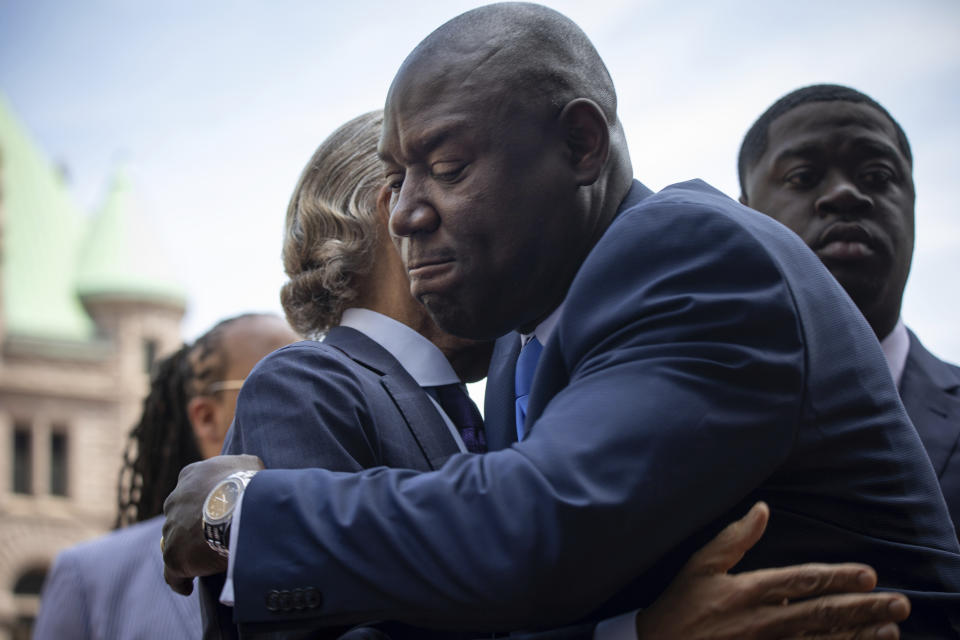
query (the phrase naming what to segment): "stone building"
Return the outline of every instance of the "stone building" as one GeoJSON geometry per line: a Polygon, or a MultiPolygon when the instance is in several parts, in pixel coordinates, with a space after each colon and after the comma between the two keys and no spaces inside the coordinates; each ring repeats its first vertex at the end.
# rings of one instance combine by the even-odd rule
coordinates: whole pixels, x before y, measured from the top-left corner
{"type": "Polygon", "coordinates": [[[153,360],[178,347],[186,297],[155,246],[128,180],[121,171],[113,179],[100,209],[90,219],[80,214],[63,183],[60,174],[34,143],[6,100],[0,94],[0,640],[29,638],[42,581],[58,550],[110,530],[116,517],[117,479],[127,434],[138,417],[153,360]]]}

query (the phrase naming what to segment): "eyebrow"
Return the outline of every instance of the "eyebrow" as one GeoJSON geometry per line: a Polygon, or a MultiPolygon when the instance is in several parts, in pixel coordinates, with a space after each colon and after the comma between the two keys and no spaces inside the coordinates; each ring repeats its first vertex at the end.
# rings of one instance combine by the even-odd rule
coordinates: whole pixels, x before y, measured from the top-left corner
{"type": "MultiPolygon", "coordinates": [[[[898,162],[905,162],[898,147],[893,145],[870,137],[861,136],[845,142],[844,147],[852,148],[853,152],[860,155],[868,154],[877,155],[898,162]]],[[[774,165],[793,158],[808,158],[812,156],[824,156],[822,144],[816,141],[812,141],[799,144],[785,149],[776,155],[773,160],[774,165]]]]}
{"type": "Polygon", "coordinates": [[[821,146],[818,142],[808,142],[789,147],[779,152],[773,159],[773,166],[787,160],[794,158],[805,158],[822,153],[821,146]]]}
{"type": "Polygon", "coordinates": [[[872,154],[879,155],[891,160],[898,162],[905,162],[906,160],[898,146],[893,145],[885,142],[870,138],[861,137],[853,140],[855,147],[855,151],[866,151],[872,154]]]}
{"type": "MultiPolygon", "coordinates": [[[[407,144],[408,155],[416,156],[425,156],[451,138],[470,128],[470,123],[464,119],[457,118],[440,124],[428,129],[422,134],[407,144]]],[[[384,151],[378,146],[377,153],[381,160],[387,162],[397,162],[393,155],[384,151]]]]}

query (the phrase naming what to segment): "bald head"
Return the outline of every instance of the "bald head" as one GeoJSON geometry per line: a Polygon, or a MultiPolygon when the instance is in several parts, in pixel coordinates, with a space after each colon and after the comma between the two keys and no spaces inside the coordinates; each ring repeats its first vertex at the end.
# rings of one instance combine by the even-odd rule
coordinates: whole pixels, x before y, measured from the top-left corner
{"type": "Polygon", "coordinates": [[[600,107],[610,126],[616,123],[617,102],[612,80],[600,56],[584,32],[566,16],[544,6],[527,3],[503,3],[481,7],[457,16],[437,29],[416,47],[403,63],[391,88],[390,97],[395,97],[395,89],[413,84],[422,88],[442,89],[452,81],[462,90],[479,90],[499,93],[502,106],[544,109],[556,116],[567,103],[577,98],[589,98],[600,107]]]}
{"type": "Polygon", "coordinates": [[[616,109],[616,96],[609,73],[589,39],[572,21],[548,8],[530,4],[510,3],[485,6],[458,16],[433,32],[406,58],[388,93],[379,151],[391,189],[390,232],[398,239],[414,296],[424,304],[437,324],[450,333],[473,338],[492,338],[514,329],[534,326],[560,303],[583,259],[608,226],[630,185],[632,171],[616,109]]]}

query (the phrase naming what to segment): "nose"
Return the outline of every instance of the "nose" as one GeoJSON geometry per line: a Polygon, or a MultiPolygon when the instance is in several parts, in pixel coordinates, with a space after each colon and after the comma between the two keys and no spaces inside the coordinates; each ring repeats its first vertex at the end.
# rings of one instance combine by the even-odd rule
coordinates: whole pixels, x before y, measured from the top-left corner
{"type": "Polygon", "coordinates": [[[828,178],[825,182],[825,189],[816,201],[816,206],[819,213],[824,214],[863,214],[873,209],[873,200],[858,187],[856,182],[843,175],[836,175],[828,178]]]}
{"type": "Polygon", "coordinates": [[[397,237],[409,237],[419,233],[428,233],[434,231],[439,226],[440,220],[439,216],[425,189],[414,176],[408,175],[398,191],[391,197],[389,224],[391,234],[397,237]]]}

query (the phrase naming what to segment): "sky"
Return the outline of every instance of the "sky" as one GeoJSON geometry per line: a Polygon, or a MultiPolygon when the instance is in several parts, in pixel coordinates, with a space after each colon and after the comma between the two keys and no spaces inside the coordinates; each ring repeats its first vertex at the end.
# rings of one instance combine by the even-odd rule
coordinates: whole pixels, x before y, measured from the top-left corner
{"type": "MultiPolygon", "coordinates": [[[[444,21],[481,3],[452,0],[399,3],[359,0],[351,2],[227,1],[146,3],[127,0],[0,0],[0,89],[50,160],[65,168],[72,193],[83,210],[92,213],[100,206],[113,171],[125,166],[162,247],[189,296],[184,335],[191,339],[225,316],[252,310],[281,311],[277,294],[284,280],[280,256],[284,212],[296,179],[315,147],[340,124],[360,113],[381,107],[392,76],[414,45],[444,21]]],[[[955,174],[960,161],[960,1],[918,1],[635,0],[547,1],[582,26],[606,61],[616,85],[636,177],[655,189],[690,178],[701,177],[734,198],[738,195],[735,166],[740,140],[755,118],[778,97],[799,86],[822,82],[845,83],[874,97],[900,121],[914,149],[918,239],[902,317],[934,353],[960,363],[960,217],[954,213],[960,190],[955,174]]]]}

